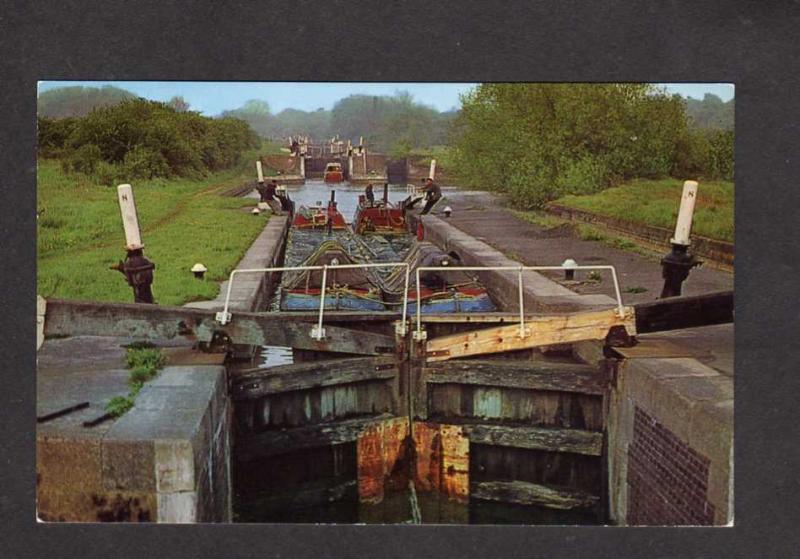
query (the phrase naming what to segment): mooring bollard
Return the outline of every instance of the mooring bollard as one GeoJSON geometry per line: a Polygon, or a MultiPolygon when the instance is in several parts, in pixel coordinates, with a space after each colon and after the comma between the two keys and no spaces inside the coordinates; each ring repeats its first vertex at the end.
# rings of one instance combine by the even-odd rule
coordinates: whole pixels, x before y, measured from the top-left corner
{"type": "Polygon", "coordinates": [[[680,208],[674,235],[671,240],[672,250],[661,261],[664,284],[660,298],[680,296],[682,291],[682,283],[687,279],[691,269],[703,263],[688,252],[690,241],[690,233],[694,208],[696,203],[698,183],[694,181],[685,181],[683,189],[680,208]]]}
{"type": "Polygon", "coordinates": [[[141,240],[138,218],[131,184],[122,184],[118,186],[118,197],[126,240],[126,259],[111,267],[124,275],[128,283],[133,289],[135,303],[154,304],[151,288],[153,280],[155,264],[147,259],[143,253],[144,245],[141,240]]]}

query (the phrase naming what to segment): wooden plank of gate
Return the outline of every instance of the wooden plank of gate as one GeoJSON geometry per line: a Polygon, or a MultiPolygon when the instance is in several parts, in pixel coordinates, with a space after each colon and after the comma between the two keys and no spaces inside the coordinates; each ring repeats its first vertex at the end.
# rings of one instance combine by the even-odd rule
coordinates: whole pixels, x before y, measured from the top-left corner
{"type": "Polygon", "coordinates": [[[408,471],[406,457],[407,446],[406,441],[409,433],[410,425],[407,417],[399,417],[383,423],[383,441],[384,491],[406,490],[408,486],[408,471]]]}
{"type": "Polygon", "coordinates": [[[414,483],[417,491],[429,493],[438,492],[441,485],[441,455],[440,432],[437,424],[422,422],[415,422],[412,431],[416,457],[416,462],[414,470],[415,474],[414,483]]]}
{"type": "Polygon", "coordinates": [[[409,427],[407,417],[389,419],[370,426],[361,433],[357,440],[357,474],[359,501],[365,503],[376,504],[382,501],[394,474],[399,460],[403,458],[404,442],[408,434],[409,427]]]}
{"type": "Polygon", "coordinates": [[[473,492],[473,498],[524,505],[534,505],[557,509],[566,510],[591,507],[597,504],[599,500],[598,496],[579,491],[562,489],[516,480],[514,481],[488,481],[476,483],[473,492]]]}
{"type": "Polygon", "coordinates": [[[427,384],[463,384],[551,391],[573,392],[594,395],[603,395],[607,389],[608,379],[605,372],[585,364],[541,361],[463,360],[465,361],[447,361],[433,364],[425,368],[427,384]]]}
{"type": "Polygon", "coordinates": [[[613,309],[537,317],[525,322],[526,337],[519,337],[519,324],[497,327],[445,336],[428,340],[427,345],[427,360],[431,362],[474,355],[497,353],[529,348],[591,340],[604,340],[612,327],[623,326],[631,337],[636,334],[634,313],[632,307],[626,307],[623,318],[618,315],[617,309],[613,309]]]}
{"type": "Polygon", "coordinates": [[[336,386],[374,380],[389,380],[395,378],[398,372],[398,364],[395,356],[369,357],[304,362],[265,368],[250,369],[239,372],[231,382],[231,396],[237,401],[258,399],[268,395],[328,386],[336,386]]]}
{"type": "Polygon", "coordinates": [[[571,429],[551,427],[483,425],[464,425],[463,429],[472,443],[500,446],[541,450],[552,452],[566,452],[592,456],[601,456],[603,437],[601,432],[578,429],[571,429]]]}
{"type": "Polygon", "coordinates": [[[383,424],[381,423],[369,427],[360,434],[357,440],[357,477],[359,501],[363,503],[379,503],[383,498],[383,457],[382,448],[383,424]]]}
{"type": "Polygon", "coordinates": [[[452,499],[466,502],[469,498],[469,438],[465,435],[461,426],[444,424],[440,426],[442,450],[442,493],[452,499]]]}
{"type": "Polygon", "coordinates": [[[43,330],[45,337],[88,335],[119,336],[145,340],[166,340],[182,338],[192,341],[210,342],[216,332],[225,332],[234,344],[253,345],[275,345],[309,350],[370,355],[394,352],[395,338],[374,332],[356,330],[325,324],[326,336],[322,341],[311,337],[307,314],[301,317],[285,313],[255,313],[239,312],[234,314],[231,322],[223,326],[215,320],[215,312],[209,310],[169,306],[48,299],[43,330]]]}

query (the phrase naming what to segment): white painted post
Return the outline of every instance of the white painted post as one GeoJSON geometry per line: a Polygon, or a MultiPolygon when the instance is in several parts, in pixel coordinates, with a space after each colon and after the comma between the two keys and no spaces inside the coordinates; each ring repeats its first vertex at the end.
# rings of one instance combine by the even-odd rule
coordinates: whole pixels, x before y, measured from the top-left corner
{"type": "Polygon", "coordinates": [[[432,159],[430,165],[429,178],[434,180],[436,168],[436,159],[432,159]]]}
{"type": "Polygon", "coordinates": [[[686,180],[684,183],[679,213],[673,239],[671,239],[671,243],[689,246],[690,242],[689,238],[697,195],[698,183],[695,181],[686,180]]]}
{"type": "Polygon", "coordinates": [[[359,146],[363,146],[363,136],[360,136],[359,145],[359,146]]]}
{"type": "Polygon", "coordinates": [[[130,251],[140,249],[144,247],[141,239],[136,208],[131,184],[122,184],[117,187],[118,193],[118,198],[126,239],[126,250],[130,251]]]}
{"type": "Polygon", "coordinates": [[[37,295],[37,352],[43,344],[44,340],[44,329],[46,310],[46,301],[42,296],[37,295]]]}
{"type": "Polygon", "coordinates": [[[260,160],[257,160],[256,163],[257,174],[258,178],[258,182],[261,183],[265,180],[264,179],[262,168],[262,164],[260,160]]]}
{"type": "Polygon", "coordinates": [[[305,156],[301,154],[300,161],[300,175],[305,178],[305,156]]]}

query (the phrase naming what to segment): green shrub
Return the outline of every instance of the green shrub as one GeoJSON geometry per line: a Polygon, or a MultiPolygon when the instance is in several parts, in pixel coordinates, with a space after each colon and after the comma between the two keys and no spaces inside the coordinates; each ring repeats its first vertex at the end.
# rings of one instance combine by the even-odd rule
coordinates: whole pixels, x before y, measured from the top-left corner
{"type": "Polygon", "coordinates": [[[157,177],[164,177],[170,175],[170,168],[165,158],[162,153],[152,148],[141,145],[137,146],[126,154],[121,170],[122,175],[128,180],[142,179],[147,180],[157,177]]]}
{"type": "Polygon", "coordinates": [[[113,186],[119,182],[122,174],[120,166],[109,163],[105,161],[100,161],[97,165],[95,171],[95,177],[98,183],[105,186],[113,186]]]}
{"type": "Polygon", "coordinates": [[[137,396],[145,382],[153,379],[166,362],[166,358],[159,349],[140,345],[135,345],[128,348],[126,355],[126,362],[130,372],[128,383],[131,389],[128,395],[115,397],[106,405],[106,411],[116,417],[123,415],[133,407],[137,396]]]}
{"type": "Polygon", "coordinates": [[[60,157],[64,154],[64,150],[66,143],[76,124],[77,119],[73,118],[65,118],[57,119],[41,117],[37,119],[37,129],[38,149],[40,157],[55,158],[60,157]]]}
{"type": "Polygon", "coordinates": [[[57,120],[39,119],[39,152],[52,157],[62,156],[62,168],[65,172],[96,173],[102,183],[107,184],[118,178],[128,180],[175,176],[202,178],[207,172],[231,168],[238,163],[243,151],[257,147],[261,142],[248,124],[235,118],[213,119],[188,111],[178,111],[167,104],[137,99],[99,108],[83,117],[57,120]]]}
{"type": "Polygon", "coordinates": [[[131,369],[129,380],[129,384],[133,387],[140,386],[155,376],[157,369],[144,366],[138,366],[135,368],[131,369]]]}
{"type": "Polygon", "coordinates": [[[134,406],[134,399],[130,396],[117,396],[112,398],[106,406],[106,412],[110,414],[114,417],[118,417],[125,414],[128,411],[134,406]]]}
{"type": "Polygon", "coordinates": [[[144,347],[132,347],[127,350],[126,357],[126,363],[129,369],[134,369],[142,367],[153,369],[157,369],[163,366],[166,362],[166,358],[158,348],[144,347]]]}
{"type": "Polygon", "coordinates": [[[101,160],[101,152],[98,146],[94,144],[84,144],[69,154],[68,161],[68,171],[83,173],[87,175],[93,174],[98,164],[101,160]]]}
{"type": "Polygon", "coordinates": [[[573,194],[577,195],[590,194],[600,191],[608,185],[608,171],[604,163],[598,158],[590,156],[585,156],[575,160],[568,160],[560,167],[564,170],[556,178],[556,186],[555,191],[558,197],[565,194],[573,194]]]}
{"type": "Polygon", "coordinates": [[[454,170],[463,187],[505,191],[518,208],[535,208],[556,197],[567,194],[587,195],[636,178],[663,178],[670,174],[678,178],[731,178],[733,173],[733,133],[695,129],[689,126],[684,102],[679,96],[669,95],[649,84],[544,84],[490,83],[480,85],[462,97],[462,107],[453,127],[454,170]]]}

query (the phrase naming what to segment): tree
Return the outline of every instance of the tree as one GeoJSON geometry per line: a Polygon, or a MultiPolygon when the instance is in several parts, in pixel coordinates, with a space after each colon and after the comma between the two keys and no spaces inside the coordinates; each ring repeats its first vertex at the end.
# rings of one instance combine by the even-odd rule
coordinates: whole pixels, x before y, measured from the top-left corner
{"type": "Polygon", "coordinates": [[[724,102],[714,94],[706,93],[703,100],[699,100],[691,98],[686,99],[686,110],[692,124],[699,128],[723,130],[733,130],[734,124],[734,99],[724,102]]]}
{"type": "Polygon", "coordinates": [[[185,112],[189,110],[190,104],[186,102],[183,96],[173,96],[167,104],[174,109],[179,112],[185,112]]]}
{"type": "Polygon", "coordinates": [[[682,100],[646,84],[501,84],[480,85],[462,98],[462,109],[455,126],[456,134],[454,139],[456,168],[464,185],[508,191],[514,202],[523,207],[535,207],[566,193],[583,194],[593,192],[630,178],[667,176],[673,168],[681,138],[686,135],[687,121],[682,100]]]}
{"type": "Polygon", "coordinates": [[[207,172],[230,167],[236,163],[244,150],[257,147],[260,143],[254,131],[243,121],[232,118],[212,119],[193,112],[180,112],[168,104],[138,99],[134,99],[111,106],[99,108],[83,117],[69,120],[64,127],[46,119],[40,119],[39,134],[40,147],[50,148],[50,155],[61,156],[67,169],[89,174],[102,167],[105,173],[110,176],[109,165],[115,166],[121,173],[130,178],[151,178],[157,176],[197,176],[207,172]]]}
{"type": "Polygon", "coordinates": [[[100,87],[71,86],[52,89],[39,94],[37,111],[39,116],[50,118],[60,118],[86,115],[96,108],[112,106],[126,100],[135,99],[135,95],[129,91],[112,86],[108,85],[100,87]]]}

